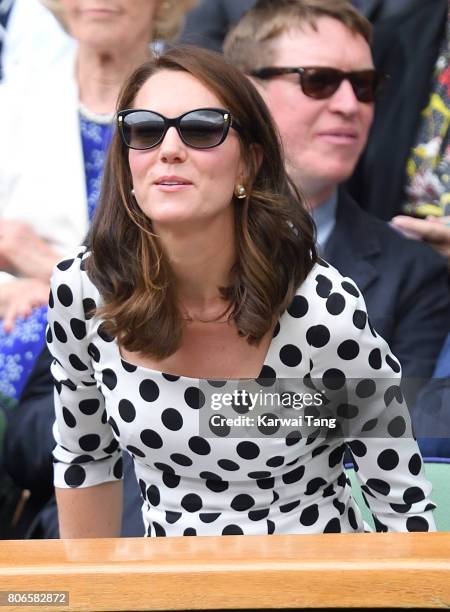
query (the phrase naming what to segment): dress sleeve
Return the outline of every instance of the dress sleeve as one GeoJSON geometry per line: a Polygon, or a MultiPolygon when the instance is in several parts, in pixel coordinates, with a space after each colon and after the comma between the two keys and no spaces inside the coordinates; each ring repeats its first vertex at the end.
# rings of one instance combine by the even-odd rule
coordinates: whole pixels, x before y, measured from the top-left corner
{"type": "Polygon", "coordinates": [[[335,435],[340,435],[352,454],[356,474],[360,482],[365,500],[373,515],[377,531],[432,531],[436,530],[432,512],[436,505],[430,499],[431,485],[424,475],[422,458],[412,430],[409,412],[401,390],[401,366],[392,354],[388,345],[374,330],[368,318],[364,300],[354,282],[347,278],[333,279],[333,287],[327,300],[320,300],[318,307],[319,324],[308,329],[307,340],[312,348],[311,377],[325,395],[327,416],[335,417],[338,425],[335,435]]]}
{"type": "Polygon", "coordinates": [[[56,418],[53,428],[56,446],[53,451],[54,467],[54,485],[61,488],[86,487],[122,478],[122,454],[107,419],[103,396],[96,383],[89,346],[92,311],[98,301],[98,294],[83,269],[86,255],[82,251],[77,257],[63,261],[56,267],[52,278],[48,314],[47,343],[53,358],[51,369],[55,387],[54,398],[56,418]]]}

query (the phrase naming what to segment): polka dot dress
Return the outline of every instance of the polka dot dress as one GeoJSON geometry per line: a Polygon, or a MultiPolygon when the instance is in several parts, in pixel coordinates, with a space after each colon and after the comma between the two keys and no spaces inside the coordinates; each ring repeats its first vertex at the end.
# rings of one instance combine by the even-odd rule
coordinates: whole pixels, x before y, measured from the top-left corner
{"type": "Polygon", "coordinates": [[[171,375],[136,366],[122,360],[117,342],[105,333],[102,322],[91,313],[101,298],[84,269],[88,253],[83,250],[75,258],[61,262],[54,273],[50,298],[47,341],[54,358],[52,370],[55,381],[55,487],[66,488],[87,487],[122,478],[122,451],[132,455],[142,498],[142,510],[147,536],[360,532],[366,529],[343,468],[344,450],[349,447],[365,497],[373,513],[378,531],[434,531],[429,483],[424,477],[418,447],[411,434],[408,412],[399,386],[400,366],[387,345],[371,327],[363,300],[355,284],[323,261],[314,267],[277,325],[259,378],[254,382],[265,389],[282,387],[291,393],[317,390],[337,419],[338,426],[334,429],[288,427],[286,431],[260,427],[234,437],[228,425],[207,429],[211,412],[210,393],[223,392],[234,381],[209,381],[171,375]]]}

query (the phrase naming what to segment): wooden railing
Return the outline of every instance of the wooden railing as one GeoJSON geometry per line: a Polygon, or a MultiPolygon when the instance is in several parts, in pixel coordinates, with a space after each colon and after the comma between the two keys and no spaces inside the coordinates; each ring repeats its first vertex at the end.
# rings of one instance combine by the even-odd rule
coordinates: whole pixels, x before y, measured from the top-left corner
{"type": "MultiPolygon", "coordinates": [[[[257,609],[351,607],[358,608],[385,607],[450,608],[450,533],[387,534],[335,534],[304,536],[248,536],[75,540],[0,541],[0,589],[5,605],[5,592],[68,592],[68,605],[39,606],[39,610],[66,610],[99,611],[257,609]]],[[[17,607],[10,604],[5,610],[31,609],[24,603],[17,607]]]]}

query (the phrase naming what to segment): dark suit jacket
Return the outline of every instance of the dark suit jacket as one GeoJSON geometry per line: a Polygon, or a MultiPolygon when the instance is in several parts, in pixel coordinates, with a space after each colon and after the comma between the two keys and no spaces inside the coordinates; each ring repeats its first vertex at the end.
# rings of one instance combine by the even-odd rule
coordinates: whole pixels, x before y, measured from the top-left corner
{"type": "Polygon", "coordinates": [[[404,377],[430,379],[436,360],[449,328],[450,313],[448,279],[445,261],[426,244],[404,238],[387,224],[362,211],[342,187],[339,192],[336,225],[326,245],[323,257],[343,274],[352,278],[359,286],[364,296],[371,321],[377,331],[389,344],[392,351],[402,363],[404,377]]]}
{"type": "MultiPolygon", "coordinates": [[[[359,11],[361,12],[373,23],[410,10],[411,6],[416,0],[352,0],[352,2],[359,11]]],[[[422,2],[425,0],[419,0],[422,2]]]]}
{"type": "Polygon", "coordinates": [[[406,164],[417,133],[421,112],[428,103],[432,76],[446,28],[448,8],[448,0],[412,0],[408,11],[377,23],[374,30],[373,53],[375,66],[390,75],[383,93],[377,102],[375,116],[366,149],[348,186],[351,193],[360,206],[382,219],[389,220],[401,211],[406,175],[406,164]]]}
{"type": "Polygon", "coordinates": [[[228,32],[239,20],[243,14],[255,4],[255,0],[203,0],[199,5],[188,14],[186,20],[184,28],[179,41],[185,44],[192,44],[218,51],[222,50],[223,41],[228,32]]]}

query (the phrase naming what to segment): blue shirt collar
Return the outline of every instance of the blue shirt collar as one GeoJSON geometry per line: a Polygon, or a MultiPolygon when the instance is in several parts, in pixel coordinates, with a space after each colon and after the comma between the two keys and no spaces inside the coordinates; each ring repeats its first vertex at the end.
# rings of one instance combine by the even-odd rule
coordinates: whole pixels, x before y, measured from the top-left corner
{"type": "Polygon", "coordinates": [[[327,200],[313,209],[312,210],[312,215],[317,228],[317,245],[320,253],[323,253],[324,247],[334,228],[336,221],[336,214],[338,195],[337,188],[327,200]]]}

